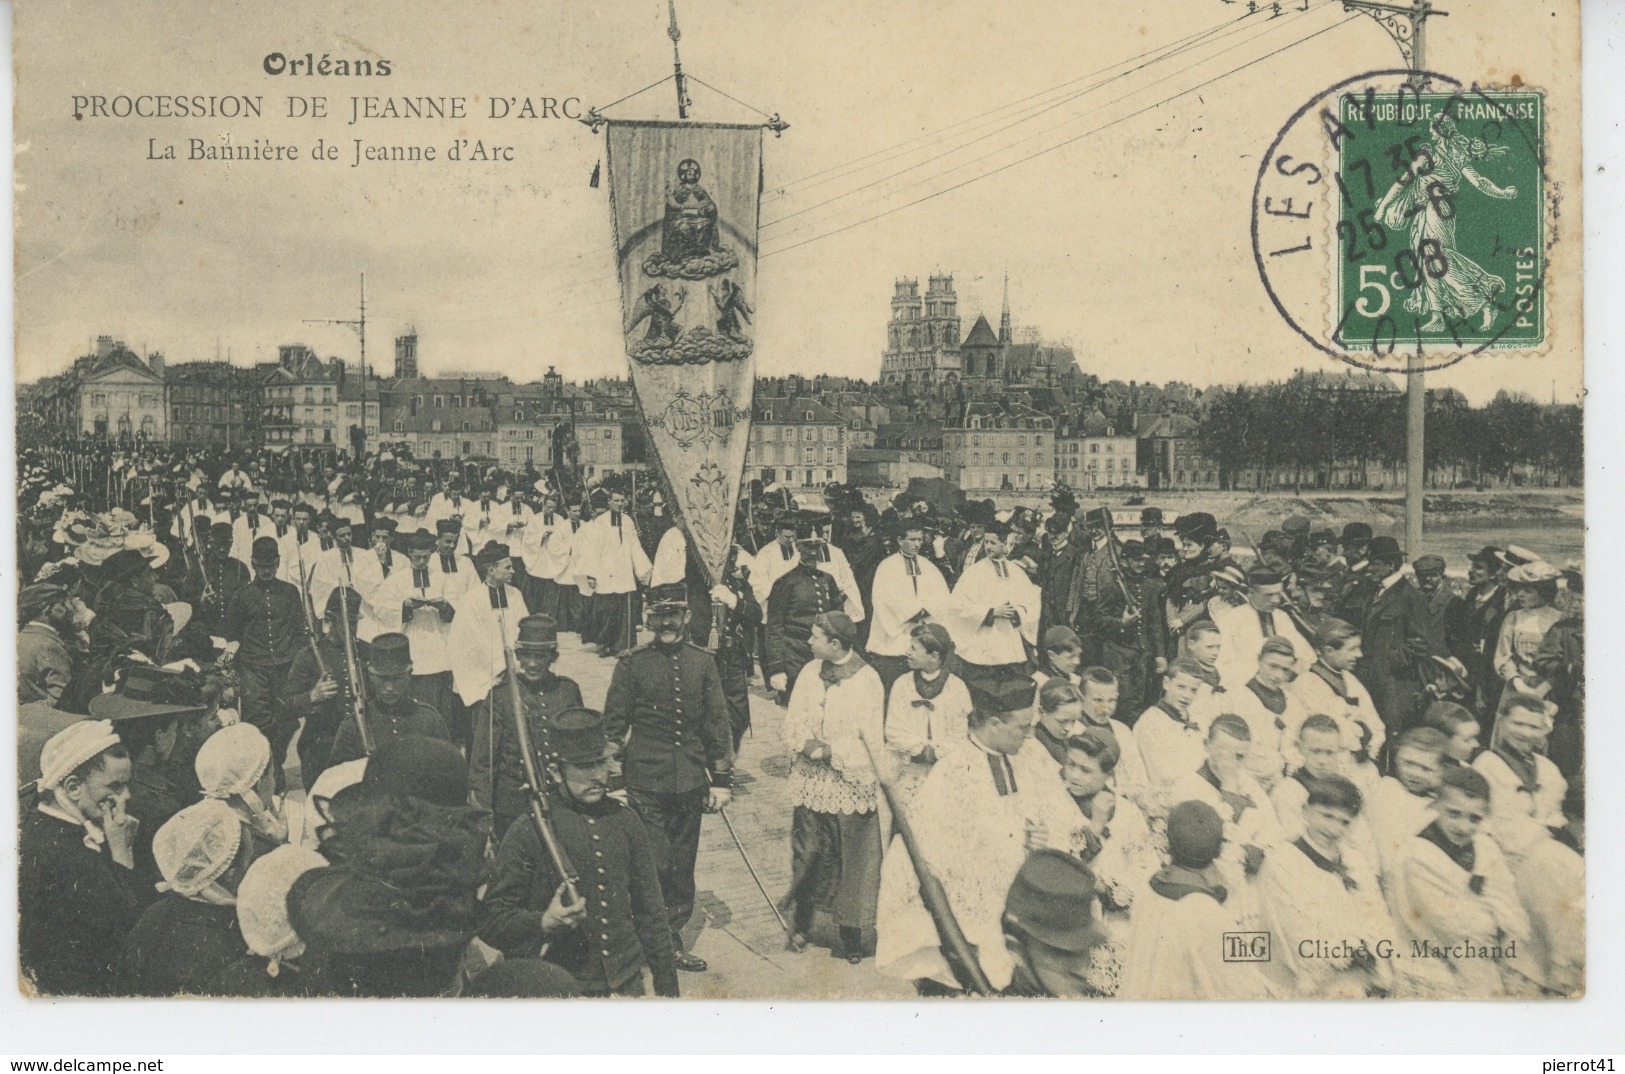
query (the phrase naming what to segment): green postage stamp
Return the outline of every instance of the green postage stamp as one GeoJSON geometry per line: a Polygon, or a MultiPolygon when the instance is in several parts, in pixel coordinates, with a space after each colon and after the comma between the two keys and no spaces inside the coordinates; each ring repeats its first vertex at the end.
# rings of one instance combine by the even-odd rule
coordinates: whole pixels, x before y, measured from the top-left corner
{"type": "Polygon", "coordinates": [[[1453,93],[1415,93],[1404,87],[1397,93],[1352,92],[1338,97],[1338,118],[1349,134],[1334,136],[1338,214],[1335,218],[1332,344],[1348,352],[1366,354],[1442,347],[1456,349],[1538,348],[1546,339],[1544,101],[1541,92],[1465,90],[1453,93]]]}

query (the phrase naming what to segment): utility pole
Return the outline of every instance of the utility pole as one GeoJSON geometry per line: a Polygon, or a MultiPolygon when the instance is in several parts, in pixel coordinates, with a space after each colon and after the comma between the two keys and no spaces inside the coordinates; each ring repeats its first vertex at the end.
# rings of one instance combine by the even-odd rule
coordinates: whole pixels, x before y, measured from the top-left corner
{"type": "Polygon", "coordinates": [[[668,35],[672,42],[673,48],[675,84],[679,115],[680,119],[688,119],[688,108],[691,103],[686,91],[686,78],[682,69],[679,47],[680,34],[675,9],[675,0],[668,0],[669,20],[668,35]]]}
{"type": "Polygon", "coordinates": [[[305,319],[303,323],[345,325],[358,331],[359,339],[359,384],[361,447],[357,449],[356,464],[361,463],[360,454],[365,450],[366,438],[366,328],[365,272],[360,273],[360,297],[358,319],[305,319]]]}
{"type": "MultiPolygon", "coordinates": [[[[1423,535],[1423,512],[1425,481],[1425,391],[1423,356],[1419,342],[1417,350],[1409,359],[1406,377],[1406,397],[1407,409],[1405,546],[1407,554],[1414,557],[1419,554],[1423,535]]],[[[1411,84],[1419,94],[1424,87],[1426,19],[1449,14],[1433,7],[1429,0],[1414,0],[1408,5],[1377,2],[1373,0],[1344,0],[1343,10],[1362,12],[1376,20],[1393,39],[1412,75],[1411,84]]]]}

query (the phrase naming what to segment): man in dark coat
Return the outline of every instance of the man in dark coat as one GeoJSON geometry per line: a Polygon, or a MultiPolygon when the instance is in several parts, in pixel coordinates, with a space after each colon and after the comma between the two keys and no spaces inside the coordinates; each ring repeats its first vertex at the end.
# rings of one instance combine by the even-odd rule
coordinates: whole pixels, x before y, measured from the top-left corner
{"type": "MultiPolygon", "coordinates": [[[[1434,657],[1448,657],[1443,619],[1430,609],[1429,598],[1410,577],[1395,577],[1403,562],[1390,553],[1398,548],[1391,538],[1377,537],[1371,543],[1371,568],[1379,581],[1369,605],[1362,632],[1364,656],[1357,668],[1357,675],[1368,690],[1391,740],[1418,720],[1425,706],[1424,681],[1419,664],[1434,657]]],[[[1438,573],[1442,579],[1442,560],[1438,573]]]]}
{"type": "Polygon", "coordinates": [[[226,639],[241,643],[235,660],[239,673],[239,692],[243,719],[262,729],[270,743],[279,789],[285,785],[281,764],[297,726],[297,720],[278,705],[291,664],[301,648],[307,645],[308,631],[299,588],[276,577],[282,560],[275,537],[256,537],[252,546],[253,581],[238,591],[229,602],[225,618],[226,639]]]}
{"type": "Polygon", "coordinates": [[[20,824],[18,930],[20,968],[28,986],[45,996],[105,996],[122,994],[123,984],[119,969],[124,943],[136,915],[132,894],[136,822],[128,813],[130,758],[107,721],[85,720],[71,724],[50,738],[41,753],[37,800],[32,809],[24,809],[20,824]]]}
{"type": "Polygon", "coordinates": [[[1163,582],[1148,569],[1148,551],[1140,540],[1125,541],[1120,555],[1124,569],[1121,584],[1114,583],[1103,588],[1097,600],[1097,623],[1103,646],[1103,665],[1116,674],[1119,684],[1119,718],[1131,723],[1153,700],[1155,678],[1165,672],[1174,652],[1167,624],[1163,582]]]}
{"type": "MultiPolygon", "coordinates": [[[[365,662],[367,679],[364,712],[374,751],[391,741],[408,736],[418,736],[452,742],[451,735],[438,711],[412,697],[412,666],[409,640],[404,634],[388,633],[376,636],[368,648],[365,662]]],[[[359,724],[352,718],[342,720],[334,739],[328,767],[367,756],[359,724]]]]}
{"type": "Polygon", "coordinates": [[[1056,512],[1045,521],[1046,539],[1041,549],[1036,581],[1042,591],[1042,607],[1039,631],[1041,639],[1051,626],[1066,626],[1076,629],[1079,608],[1077,602],[1081,595],[1081,581],[1079,577],[1082,568],[1085,545],[1073,539],[1071,516],[1056,512]]]}
{"type": "MultiPolygon", "coordinates": [[[[514,720],[514,694],[506,670],[486,697],[474,710],[473,751],[470,760],[470,778],[476,803],[492,812],[492,837],[499,844],[512,821],[527,811],[525,772],[514,720]]],[[[552,667],[559,654],[557,625],[551,616],[540,614],[521,618],[513,647],[519,694],[536,765],[540,767],[556,753],[552,732],[555,719],[564,711],[583,706],[579,685],[572,679],[556,674],[552,667]]]]}
{"type": "Polygon", "coordinates": [[[838,582],[819,566],[821,541],[814,537],[798,537],[797,547],[800,558],[796,566],[774,582],[768,598],[766,613],[765,669],[770,687],[777,692],[779,704],[785,704],[801,669],[812,659],[809,641],[814,618],[826,611],[840,611],[845,603],[838,582]]]}
{"type": "Polygon", "coordinates": [[[647,618],[654,640],[627,653],[617,663],[605,702],[606,730],[612,742],[625,742],[624,777],[630,803],[644,822],[654,845],[678,968],[697,972],[706,969],[706,963],[686,950],[680,933],[693,914],[695,873],[702,814],[724,808],[731,799],[733,753],[727,707],[715,661],[709,653],[687,640],[687,606],[680,584],[655,592],[647,618]]]}
{"type": "Polygon", "coordinates": [[[309,645],[295,657],[283,684],[281,702],[287,715],[302,725],[297,748],[302,783],[308,792],[322,772],[330,766],[332,749],[340,727],[348,719],[352,719],[353,703],[341,625],[346,604],[349,616],[348,626],[357,658],[356,677],[363,675],[365,646],[354,639],[361,611],[361,597],[355,590],[334,588],[327,600],[323,624],[325,628],[313,651],[309,645]]]}
{"type": "Polygon", "coordinates": [[[608,796],[612,747],[605,735],[602,714],[578,706],[559,713],[553,723],[554,757],[547,769],[551,784],[549,819],[564,856],[580,876],[575,899],[569,902],[565,883],[544,847],[534,824],[527,820],[511,826],[502,841],[485,899],[480,937],[510,958],[535,957],[546,943],[545,959],[570,971],[584,996],[643,995],[643,968],[652,970],[655,994],[674,998],[679,995],[672,931],[663,900],[651,836],[633,811],[608,796]]]}
{"type": "Polygon", "coordinates": [[[850,512],[851,531],[844,548],[864,609],[864,620],[858,625],[861,647],[866,646],[869,629],[873,621],[872,589],[876,570],[888,554],[885,542],[875,529],[879,516],[872,505],[865,503],[850,512]]]}

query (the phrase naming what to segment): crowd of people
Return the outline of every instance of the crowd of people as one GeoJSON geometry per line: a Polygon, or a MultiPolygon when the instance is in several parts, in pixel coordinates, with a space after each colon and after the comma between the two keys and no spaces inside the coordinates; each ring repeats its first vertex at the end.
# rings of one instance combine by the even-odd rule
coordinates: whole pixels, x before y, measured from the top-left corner
{"type": "Polygon", "coordinates": [[[727,569],[711,579],[653,480],[607,479],[588,489],[558,474],[389,456],[212,458],[154,445],[130,451],[62,440],[20,452],[19,691],[25,799],[19,863],[23,974],[41,993],[97,995],[679,995],[680,975],[708,969],[686,945],[703,815],[727,809],[754,693],[775,702],[791,815],[790,846],[747,849],[791,857],[791,883],[778,902],[791,952],[820,947],[936,996],[969,993],[1180,998],[1559,995],[1583,989],[1583,576],[1516,545],[1481,549],[1457,581],[1440,555],[1414,555],[1361,521],[1323,530],[1301,515],[1240,546],[1212,514],[1084,507],[1062,489],[1046,510],[900,493],[881,509],[854,489],[832,485],[817,508],[755,485],[743,497],[727,569]],[[614,667],[597,705],[554,666],[567,635],[614,667]]]}

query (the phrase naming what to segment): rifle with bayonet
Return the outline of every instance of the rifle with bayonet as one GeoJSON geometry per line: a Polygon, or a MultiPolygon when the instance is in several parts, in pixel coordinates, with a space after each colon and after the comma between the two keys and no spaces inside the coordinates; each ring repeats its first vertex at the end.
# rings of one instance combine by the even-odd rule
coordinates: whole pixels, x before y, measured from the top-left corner
{"type": "Polygon", "coordinates": [[[345,585],[339,585],[336,590],[340,594],[342,643],[352,710],[365,754],[369,757],[374,753],[375,745],[366,717],[365,704],[364,674],[358,665],[354,640],[350,625],[349,600],[349,588],[345,585]]]}
{"type": "MultiPolygon", "coordinates": [[[[580,904],[579,876],[558,840],[550,822],[551,805],[548,800],[537,768],[520,690],[517,663],[508,639],[505,617],[498,608],[498,622],[507,675],[507,682],[524,777],[530,816],[542,844],[565,888],[563,903],[566,907],[580,904]]],[[[496,753],[493,726],[491,748],[494,769],[496,753]]]]}

